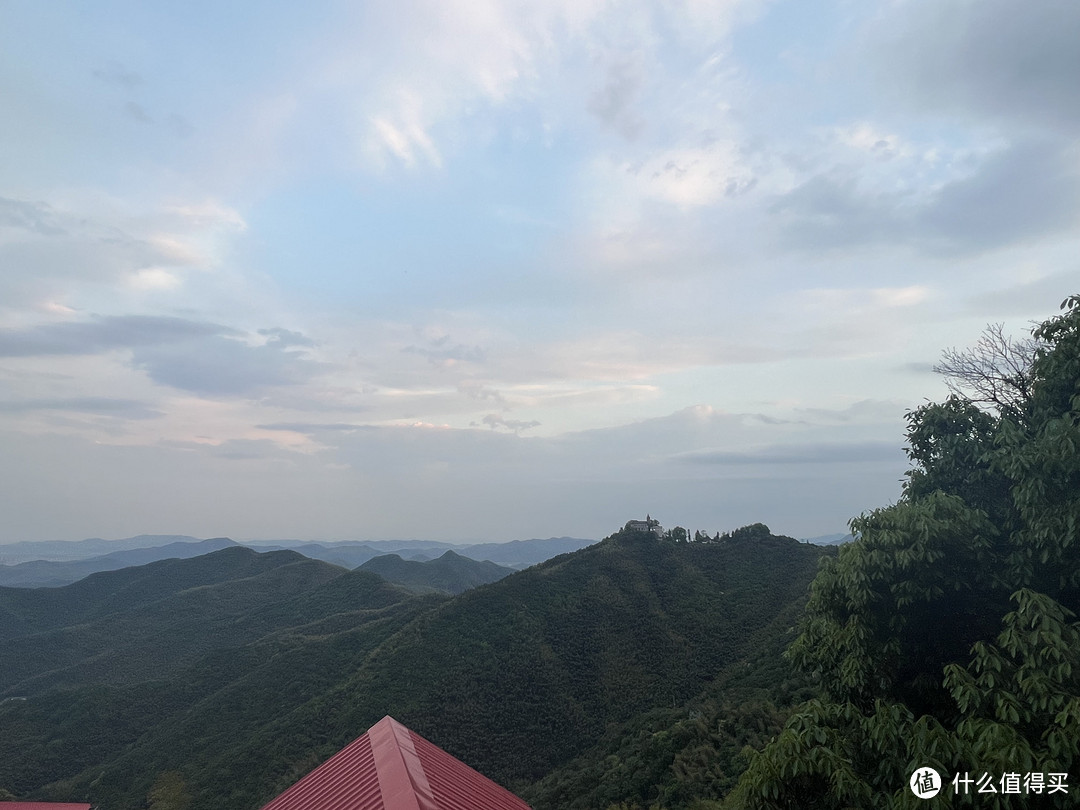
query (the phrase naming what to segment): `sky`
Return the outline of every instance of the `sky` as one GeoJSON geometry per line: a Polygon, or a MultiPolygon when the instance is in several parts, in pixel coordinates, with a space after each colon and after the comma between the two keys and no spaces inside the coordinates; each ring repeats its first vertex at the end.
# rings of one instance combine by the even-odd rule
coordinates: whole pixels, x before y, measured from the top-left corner
{"type": "Polygon", "coordinates": [[[2,1],[0,29],[0,543],[157,533],[255,538],[505,540],[553,536],[602,537],[648,512],[666,525],[720,532],[757,521],[800,539],[845,531],[850,518],[897,501],[905,475],[905,413],[948,392],[932,368],[946,348],[970,346],[992,322],[1021,337],[1080,287],[1080,4],[1063,0],[662,0],[437,0],[171,3],[2,1]]]}

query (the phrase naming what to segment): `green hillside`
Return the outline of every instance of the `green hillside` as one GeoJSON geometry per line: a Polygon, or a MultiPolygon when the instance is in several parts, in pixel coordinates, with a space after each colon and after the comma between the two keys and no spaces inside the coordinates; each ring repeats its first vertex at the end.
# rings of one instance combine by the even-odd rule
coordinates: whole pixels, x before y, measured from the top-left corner
{"type": "MultiPolygon", "coordinates": [[[[0,650],[0,696],[33,695],[51,687],[68,687],[91,683],[128,684],[154,678],[193,662],[211,650],[238,646],[258,639],[277,626],[263,613],[277,604],[323,585],[345,573],[342,569],[288,552],[260,555],[247,549],[235,548],[197,558],[193,565],[154,564],[139,578],[131,574],[117,592],[128,600],[88,598],[75,609],[49,613],[41,609],[58,596],[41,590],[30,591],[9,608],[35,613],[39,624],[65,621],[65,625],[8,639],[0,650]],[[219,581],[227,572],[232,579],[219,581]],[[208,576],[195,578],[204,571],[208,576]]],[[[91,583],[94,587],[73,588],[85,595],[102,593],[100,583],[91,583]]]]}
{"type": "MultiPolygon", "coordinates": [[[[679,543],[626,533],[448,600],[440,596],[410,597],[363,571],[340,574],[287,600],[236,616],[240,627],[265,636],[244,642],[238,629],[232,646],[214,651],[159,680],[48,691],[0,708],[0,723],[13,732],[0,746],[0,787],[49,799],[88,797],[114,809],[140,808],[154,779],[163,772],[179,772],[195,805],[252,810],[388,713],[486,774],[520,790],[601,745],[617,730],[648,712],[679,710],[696,701],[722,671],[774,644],[790,625],[825,549],[766,534],[742,534],[714,543],[679,543]]],[[[204,612],[223,600],[213,587],[176,594],[204,612]]]]}
{"type": "Polygon", "coordinates": [[[61,782],[51,790],[54,795],[86,795],[86,790],[71,794],[61,783],[88,768],[101,768],[140,746],[139,740],[156,729],[202,716],[213,718],[168,743],[174,756],[182,751],[193,760],[205,748],[217,749],[216,733],[225,733],[228,745],[272,716],[329,688],[354,666],[354,656],[368,652],[418,613],[434,605],[433,597],[419,598],[368,573],[348,571],[289,552],[256,553],[245,548],[232,548],[190,560],[172,560],[95,576],[64,588],[0,592],[8,615],[24,628],[48,628],[9,640],[0,651],[7,694],[27,699],[0,701],[0,785],[20,796],[37,791],[44,783],[61,782]],[[22,653],[43,668],[33,672],[15,653],[22,653]],[[127,593],[127,602],[112,597],[127,593]]]}
{"type": "MultiPolygon", "coordinates": [[[[307,561],[302,555],[289,551],[260,554],[244,547],[233,547],[186,560],[171,559],[115,571],[96,573],[68,586],[36,589],[0,588],[0,639],[8,639],[68,626],[81,625],[112,614],[137,612],[145,606],[191,588],[207,586],[255,576],[282,566],[307,561]]],[[[344,572],[336,568],[337,575],[344,572]]]]}
{"type": "Polygon", "coordinates": [[[754,654],[727,667],[695,697],[683,704],[653,709],[609,728],[597,744],[519,792],[534,810],[641,810],[658,807],[667,810],[707,810],[731,790],[748,763],[747,748],[760,748],[779,732],[796,705],[816,693],[808,678],[794,672],[781,653],[794,636],[794,625],[800,611],[796,602],[779,614],[754,654]]]}

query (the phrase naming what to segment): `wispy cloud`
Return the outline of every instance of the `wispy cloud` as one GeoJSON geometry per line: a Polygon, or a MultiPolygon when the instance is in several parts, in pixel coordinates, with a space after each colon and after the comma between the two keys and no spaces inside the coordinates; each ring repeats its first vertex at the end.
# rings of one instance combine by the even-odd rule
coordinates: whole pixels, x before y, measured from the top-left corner
{"type": "Polygon", "coordinates": [[[838,532],[851,515],[896,497],[903,469],[903,411],[944,390],[929,369],[943,346],[962,345],[993,319],[1020,333],[1074,290],[1080,212],[1078,12],[1058,2],[771,3],[760,0],[619,4],[598,0],[439,0],[262,9],[257,27],[220,8],[176,26],[177,9],[150,6],[113,37],[119,5],[103,0],[87,15],[48,15],[36,4],[13,5],[0,32],[7,113],[0,142],[0,444],[9,470],[0,499],[8,532],[121,533],[99,504],[121,504],[134,531],[432,534],[436,536],[603,532],[653,504],[669,520],[718,529],[763,519],[792,534],[838,532]]]}
{"type": "Polygon", "coordinates": [[[237,334],[235,330],[219,325],[171,317],[129,315],[100,317],[87,321],[50,323],[21,329],[0,330],[0,357],[22,357],[56,355],[89,355],[122,348],[129,349],[228,334],[237,334]]]}
{"type": "Polygon", "coordinates": [[[761,447],[746,451],[705,450],[693,451],[672,457],[677,461],[696,464],[722,465],[829,464],[871,462],[889,462],[895,465],[898,460],[903,459],[903,451],[891,442],[862,442],[858,443],[814,443],[761,447]]]}
{"type": "Polygon", "coordinates": [[[108,84],[115,85],[131,91],[142,83],[143,79],[138,73],[115,61],[109,61],[101,67],[93,70],[92,74],[95,78],[108,84]]]}
{"type": "Polygon", "coordinates": [[[163,412],[151,406],[147,403],[134,400],[103,397],[85,397],[76,397],[40,399],[26,399],[10,401],[0,401],[0,413],[11,414],[25,414],[43,411],[55,411],[94,414],[125,419],[151,419],[162,416],[163,412]]]}

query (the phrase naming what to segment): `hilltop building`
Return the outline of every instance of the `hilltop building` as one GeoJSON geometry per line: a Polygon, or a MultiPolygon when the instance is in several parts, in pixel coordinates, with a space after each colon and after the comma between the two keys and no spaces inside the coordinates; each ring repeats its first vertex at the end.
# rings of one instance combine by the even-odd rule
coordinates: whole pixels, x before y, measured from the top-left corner
{"type": "Polygon", "coordinates": [[[368,731],[267,804],[261,810],[438,810],[531,810],[522,800],[388,716],[368,731]]]}
{"type": "Polygon", "coordinates": [[[625,531],[642,532],[650,532],[660,539],[663,535],[663,529],[658,520],[652,518],[647,514],[646,520],[631,520],[626,523],[624,529],[625,531]]]}

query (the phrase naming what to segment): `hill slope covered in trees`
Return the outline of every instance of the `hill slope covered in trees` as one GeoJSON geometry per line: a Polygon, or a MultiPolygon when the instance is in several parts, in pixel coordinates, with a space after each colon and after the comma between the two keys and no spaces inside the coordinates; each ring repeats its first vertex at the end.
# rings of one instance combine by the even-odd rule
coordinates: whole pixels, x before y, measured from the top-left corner
{"type": "Polygon", "coordinates": [[[64,652],[63,680],[14,675],[8,689],[27,689],[29,699],[0,705],[0,785],[18,794],[56,799],[87,798],[118,810],[143,807],[150,788],[162,774],[172,774],[196,805],[251,810],[389,713],[478,769],[520,790],[603,741],[608,731],[651,710],[682,706],[728,668],[782,632],[776,623],[803,600],[823,549],[766,534],[706,543],[678,543],[622,532],[601,543],[451,598],[410,595],[364,571],[347,572],[317,562],[231,549],[193,561],[176,561],[90,577],[82,585],[86,598],[73,599],[62,589],[41,596],[62,619],[10,592],[0,592],[0,604],[25,638],[48,639],[64,652]],[[143,654],[136,616],[174,617],[166,636],[183,638],[209,623],[233,633],[217,648],[179,644],[177,658],[152,672],[129,671],[118,662],[143,654]],[[230,575],[195,577],[185,566],[209,567],[211,557],[236,568],[230,575]],[[118,577],[109,586],[133,595],[127,612],[108,598],[99,577],[118,577]],[[77,650],[106,663],[77,676],[77,650]],[[293,593],[285,594],[273,576],[294,582],[293,593]]]}

